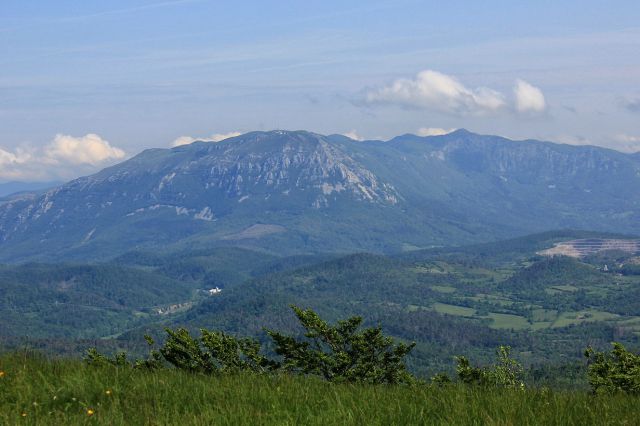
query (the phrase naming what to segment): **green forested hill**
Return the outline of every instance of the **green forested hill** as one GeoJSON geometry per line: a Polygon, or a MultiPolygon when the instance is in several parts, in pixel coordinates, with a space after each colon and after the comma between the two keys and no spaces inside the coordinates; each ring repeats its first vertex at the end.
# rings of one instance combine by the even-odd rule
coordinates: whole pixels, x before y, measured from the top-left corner
{"type": "Polygon", "coordinates": [[[354,314],[362,315],[371,324],[381,324],[394,336],[418,342],[412,363],[429,369],[449,365],[453,355],[462,351],[475,353],[479,356],[489,356],[498,344],[513,345],[528,362],[537,364],[578,361],[586,345],[605,346],[614,339],[637,345],[640,331],[640,279],[633,275],[621,275],[618,271],[602,272],[601,266],[565,257],[548,258],[537,256],[536,251],[560,239],[583,234],[558,233],[530,237],[527,251],[527,238],[465,249],[435,249],[436,254],[424,252],[396,258],[365,254],[359,254],[257,278],[208,299],[173,320],[172,324],[223,329],[238,334],[261,335],[264,326],[295,330],[293,318],[288,309],[289,304],[310,307],[327,317],[335,319],[354,314]]]}
{"type": "Polygon", "coordinates": [[[362,253],[345,256],[309,256],[281,257],[235,248],[158,253],[131,252],[106,265],[40,265],[6,266],[0,269],[2,335],[65,338],[99,338],[118,337],[118,345],[138,344],[144,332],[158,333],[165,326],[203,327],[264,338],[263,326],[298,333],[289,304],[312,308],[330,320],[361,314],[368,325],[380,325],[394,337],[418,343],[409,362],[414,371],[425,375],[453,367],[452,356],[462,353],[489,360],[496,346],[503,344],[512,345],[519,358],[530,365],[578,363],[585,346],[605,347],[615,339],[636,348],[640,332],[640,276],[633,273],[637,259],[626,253],[603,253],[583,259],[541,257],[537,252],[563,240],[608,235],[565,231],[476,246],[422,250],[392,257],[362,253]],[[203,291],[218,286],[223,292],[211,296],[203,291]],[[609,262],[611,268],[604,272],[603,261],[609,262]]]}
{"type": "Polygon", "coordinates": [[[117,258],[112,263],[94,264],[44,264],[0,265],[0,339],[4,337],[35,339],[103,338],[117,335],[131,328],[168,319],[177,313],[189,309],[207,296],[206,290],[217,287],[225,289],[242,283],[254,277],[319,261],[322,257],[299,256],[287,258],[236,248],[220,248],[204,251],[185,251],[166,253],[130,252],[117,258]]]}
{"type": "Polygon", "coordinates": [[[0,335],[38,338],[51,337],[86,337],[93,338],[116,334],[129,327],[139,324],[159,309],[173,304],[190,302],[193,298],[193,287],[187,283],[143,270],[112,265],[68,265],[27,264],[19,266],[0,266],[0,335]]]}

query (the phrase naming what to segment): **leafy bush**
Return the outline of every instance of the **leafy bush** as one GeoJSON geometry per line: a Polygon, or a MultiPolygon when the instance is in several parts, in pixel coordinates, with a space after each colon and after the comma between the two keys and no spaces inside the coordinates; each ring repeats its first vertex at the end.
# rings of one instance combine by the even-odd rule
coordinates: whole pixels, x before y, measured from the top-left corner
{"type": "Polygon", "coordinates": [[[491,367],[477,367],[471,366],[470,362],[466,357],[462,356],[456,357],[457,363],[456,371],[459,379],[462,383],[475,385],[496,387],[519,388],[524,388],[524,382],[522,381],[523,369],[520,363],[510,357],[511,348],[508,346],[500,346],[497,350],[498,362],[491,367]]]}
{"type": "MultiPolygon", "coordinates": [[[[100,353],[94,348],[88,349],[84,360],[90,365],[126,367],[153,369],[164,368],[167,362],[175,368],[195,373],[235,372],[243,370],[257,372],[261,372],[278,368],[278,364],[259,354],[260,348],[260,343],[252,339],[234,337],[221,332],[213,332],[201,328],[201,338],[195,339],[185,328],[179,328],[175,330],[165,329],[168,336],[163,346],[158,350],[151,349],[149,357],[145,359],[139,359],[132,362],[128,362],[126,352],[118,352],[111,358],[100,353]]],[[[151,348],[154,344],[153,339],[149,336],[144,337],[151,348]]]]}
{"type": "Polygon", "coordinates": [[[448,374],[446,373],[441,372],[436,374],[431,378],[431,382],[433,385],[442,386],[448,385],[452,383],[452,381],[448,374]]]}
{"type": "Polygon", "coordinates": [[[111,365],[121,367],[130,365],[127,360],[127,356],[126,352],[118,352],[111,358],[108,357],[98,352],[96,348],[89,348],[86,353],[85,360],[88,364],[98,366],[102,366],[111,365]]]}
{"type": "Polygon", "coordinates": [[[160,352],[165,360],[177,368],[194,372],[212,373],[217,372],[230,373],[244,370],[256,372],[263,372],[278,368],[278,364],[260,354],[260,342],[247,338],[239,338],[220,332],[201,329],[201,335],[200,339],[193,338],[186,329],[180,328],[175,331],[168,329],[166,330],[169,336],[160,352]]]}
{"type": "Polygon", "coordinates": [[[308,339],[300,341],[272,330],[267,331],[276,344],[276,353],[284,357],[283,368],[297,373],[319,375],[330,381],[359,382],[378,384],[410,383],[415,379],[405,370],[404,357],[415,347],[414,343],[408,345],[401,343],[394,345],[392,338],[384,336],[380,327],[367,328],[359,332],[357,331],[363,322],[360,316],[337,322],[336,326],[331,326],[310,309],[306,310],[291,306],[306,332],[304,336],[308,339]]]}
{"type": "MultiPolygon", "coordinates": [[[[103,366],[110,365],[118,367],[132,367],[140,369],[147,369],[149,370],[161,368],[163,367],[162,355],[156,350],[151,349],[148,359],[138,359],[133,362],[129,362],[127,358],[127,353],[123,351],[115,353],[113,357],[110,358],[98,352],[96,348],[91,348],[87,350],[84,360],[87,364],[97,366],[103,366]]],[[[153,340],[150,336],[146,335],[144,337],[150,348],[152,348],[154,344],[153,340]]]]}
{"type": "Polygon", "coordinates": [[[634,394],[640,394],[640,354],[635,354],[627,350],[622,344],[614,342],[613,349],[610,353],[600,352],[595,352],[592,348],[588,348],[585,352],[585,356],[590,362],[588,369],[588,379],[594,393],[605,393],[624,392],[634,394]]]}

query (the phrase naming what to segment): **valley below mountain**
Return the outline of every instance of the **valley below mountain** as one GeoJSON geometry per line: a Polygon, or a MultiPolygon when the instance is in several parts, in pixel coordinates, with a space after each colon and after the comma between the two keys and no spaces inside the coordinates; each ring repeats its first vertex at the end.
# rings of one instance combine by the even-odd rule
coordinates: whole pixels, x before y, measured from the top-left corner
{"type": "Polygon", "coordinates": [[[131,251],[103,264],[24,264],[0,268],[0,348],[9,349],[28,344],[49,352],[80,355],[89,341],[106,348],[125,348],[136,353],[146,333],[161,338],[165,327],[207,328],[265,340],[264,327],[300,333],[289,305],[311,308],[332,321],[354,315],[363,316],[366,325],[382,325],[386,333],[401,340],[418,342],[409,359],[411,370],[424,377],[452,367],[452,357],[462,351],[481,360],[490,360],[497,345],[510,345],[521,360],[548,381],[568,380],[573,367],[579,364],[586,345],[605,349],[612,340],[634,345],[640,335],[640,264],[637,252],[603,250],[580,258],[538,254],[563,242],[584,239],[626,239],[618,234],[567,231],[538,234],[499,242],[449,248],[433,248],[388,256],[376,254],[278,256],[233,247],[181,251],[164,254],[148,251],[131,251]],[[568,371],[555,378],[545,369],[552,365],[564,365],[568,371]]]}

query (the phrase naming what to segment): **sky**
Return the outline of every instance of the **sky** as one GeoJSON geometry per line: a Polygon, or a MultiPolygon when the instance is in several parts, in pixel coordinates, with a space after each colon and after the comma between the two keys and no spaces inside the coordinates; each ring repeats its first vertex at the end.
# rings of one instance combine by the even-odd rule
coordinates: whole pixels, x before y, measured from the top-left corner
{"type": "Polygon", "coordinates": [[[149,147],[169,147],[199,139],[215,141],[250,130],[303,129],[325,134],[340,133],[358,139],[387,139],[404,133],[435,135],[459,128],[517,139],[537,139],[574,144],[592,144],[628,152],[640,151],[640,1],[409,1],[315,1],[109,0],[1,0],[0,5],[0,181],[37,181],[70,179],[123,160],[149,147]]]}

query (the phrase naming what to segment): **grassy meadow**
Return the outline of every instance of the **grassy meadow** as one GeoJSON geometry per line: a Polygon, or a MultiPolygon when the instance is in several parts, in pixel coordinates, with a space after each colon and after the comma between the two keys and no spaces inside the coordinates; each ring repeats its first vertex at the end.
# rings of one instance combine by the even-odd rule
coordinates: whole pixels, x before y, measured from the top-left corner
{"type": "Polygon", "coordinates": [[[210,424],[249,425],[272,424],[282,425],[309,424],[325,425],[362,424],[398,425],[409,424],[449,425],[454,424],[524,425],[532,424],[571,425],[634,425],[640,418],[640,399],[628,395],[594,396],[584,392],[553,391],[545,389],[512,390],[488,389],[458,385],[442,387],[428,386],[376,386],[331,384],[317,379],[282,375],[273,376],[237,375],[215,377],[191,374],[176,370],[146,371],[124,368],[88,366],[78,360],[50,360],[30,354],[13,354],[0,357],[0,424],[47,424],[161,425],[210,424]]]}

